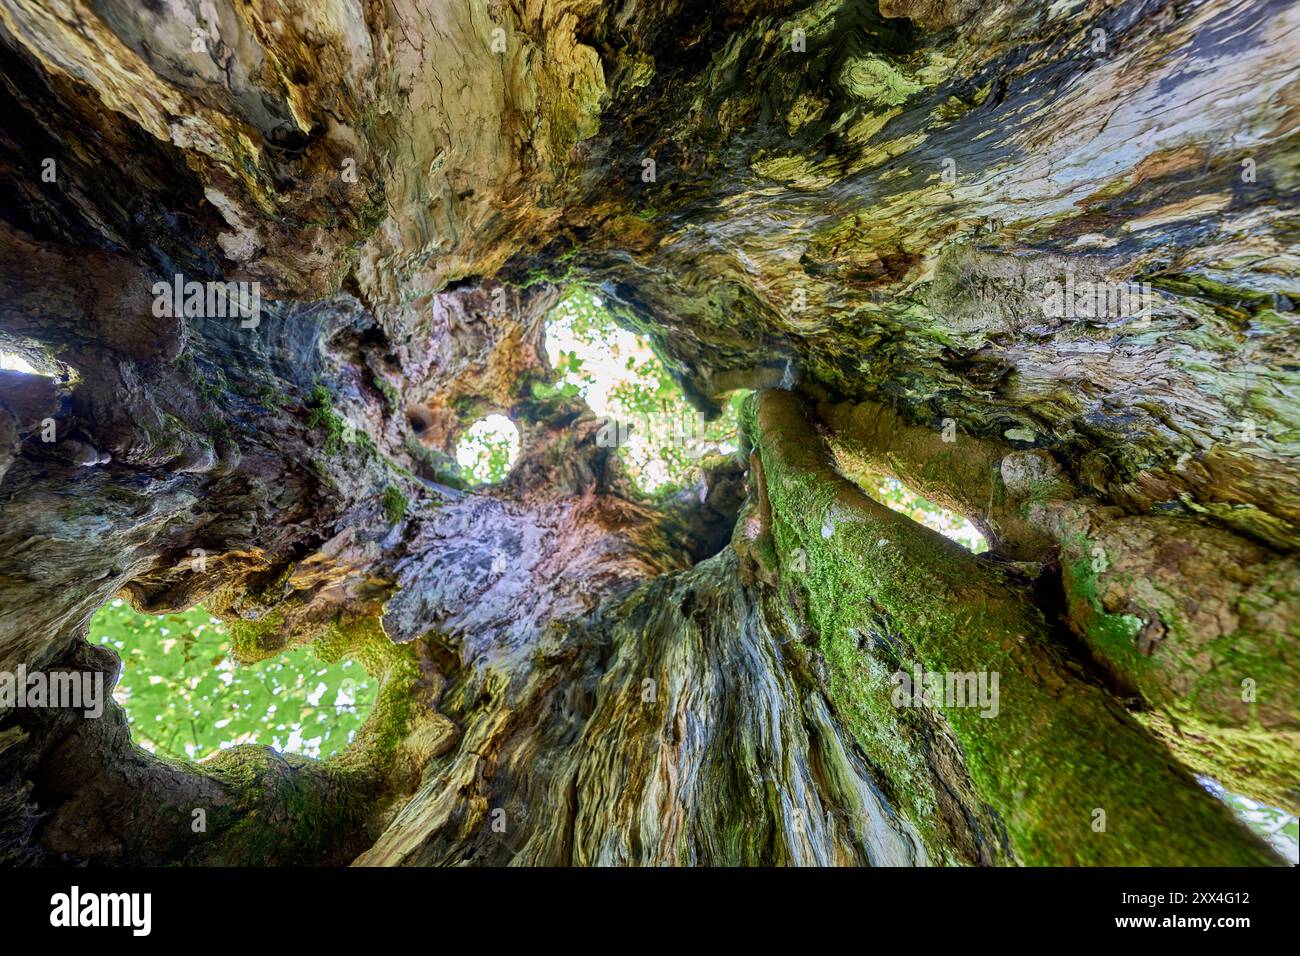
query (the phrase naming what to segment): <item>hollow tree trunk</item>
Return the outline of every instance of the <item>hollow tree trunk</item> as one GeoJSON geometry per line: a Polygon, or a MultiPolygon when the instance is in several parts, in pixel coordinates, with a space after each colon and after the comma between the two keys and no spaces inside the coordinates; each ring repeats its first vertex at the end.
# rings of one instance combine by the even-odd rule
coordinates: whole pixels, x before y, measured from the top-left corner
{"type": "Polygon", "coordinates": [[[0,52],[9,108],[0,138],[0,348],[22,354],[43,376],[0,370],[0,667],[116,673],[114,656],[84,643],[89,616],[117,593],[152,613],[205,604],[227,619],[243,661],[298,643],[359,658],[383,683],[376,711],[347,755],[323,764],[247,747],[195,766],[173,766],[133,748],[120,708],[95,721],[43,709],[0,709],[0,860],[25,862],[734,864],[1276,863],[1274,856],[1192,779],[1195,771],[1293,811],[1300,807],[1300,598],[1295,216],[1300,8],[1284,2],[911,2],[389,3],[1,3],[0,52]],[[636,496],[582,404],[544,397],[543,320],[565,281],[597,285],[622,322],[650,336],[693,402],[714,413],[727,390],[752,387],[740,455],[707,462],[696,486],[662,501],[636,496]],[[474,416],[496,408],[521,424],[524,454],[501,485],[467,490],[448,454],[474,416]],[[862,490],[871,475],[894,476],[978,523],[992,548],[979,558],[880,506],[862,490]],[[895,673],[998,674],[997,716],[960,706],[897,706],[895,673]],[[174,279],[259,283],[261,310],[248,320],[156,306],[174,279]],[[1043,308],[1052,282],[1150,284],[1142,315],[1043,308]]]}

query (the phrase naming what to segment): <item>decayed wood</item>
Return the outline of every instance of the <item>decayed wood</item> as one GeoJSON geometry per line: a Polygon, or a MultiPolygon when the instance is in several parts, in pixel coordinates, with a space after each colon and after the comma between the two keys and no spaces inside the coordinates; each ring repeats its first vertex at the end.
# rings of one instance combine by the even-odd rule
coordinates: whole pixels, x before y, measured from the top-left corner
{"type": "MultiPolygon", "coordinates": [[[[386,632],[414,709],[373,737],[377,758],[346,779],[293,760],[177,773],[128,747],[120,712],[95,729],[37,713],[0,715],[0,856],[31,861],[227,861],[255,851],[280,862],[369,862],[914,863],[1267,861],[1157,745],[1248,794],[1296,807],[1296,556],[1300,510],[1295,241],[1298,7],[1280,0],[1005,2],[427,3],[48,4],[0,1],[0,71],[11,106],[0,125],[0,349],[20,352],[48,378],[0,372],[0,668],[86,666],[85,622],[114,593],[151,612],[207,603],[233,623],[246,657],[298,642],[386,632]],[[916,568],[959,569],[980,593],[1016,621],[1006,679],[1025,676],[1044,709],[1026,726],[1037,753],[1064,738],[1077,762],[1028,761],[1023,796],[999,775],[1001,725],[954,711],[876,712],[864,695],[873,656],[902,642],[928,666],[981,666],[927,631],[933,595],[831,615],[817,581],[790,573],[823,539],[801,501],[775,501],[801,479],[771,457],[781,437],[753,422],[749,448],[667,503],[635,497],[580,405],[538,399],[544,318],[564,280],[597,284],[622,321],[650,336],[693,402],[709,411],[735,386],[800,391],[839,471],[805,460],[865,523],[907,543],[907,564],[862,569],[880,595],[898,594],[916,568]],[[876,509],[844,481],[867,469],[892,473],[985,527],[995,551],[977,563],[876,509]],[[507,411],[522,426],[525,456],[494,490],[458,488],[447,457],[459,432],[486,410],[507,411]],[[260,283],[258,322],[156,312],[152,284],[176,277],[260,283]],[[1142,315],[1044,309],[1051,283],[1149,283],[1142,315]],[[201,851],[172,810],[198,799],[233,808],[201,851]],[[1141,801],[1177,808],[1189,838],[1156,846],[1141,801]],[[1103,837],[1088,825],[1088,795],[1059,792],[1094,776],[1118,829],[1103,837]],[[365,792],[367,809],[303,835],[319,803],[365,792]],[[1064,722],[1131,744],[1122,760],[1057,731],[1064,722]],[[107,825],[79,831],[99,795],[107,825]]],[[[829,550],[839,574],[863,556],[829,550]]]]}

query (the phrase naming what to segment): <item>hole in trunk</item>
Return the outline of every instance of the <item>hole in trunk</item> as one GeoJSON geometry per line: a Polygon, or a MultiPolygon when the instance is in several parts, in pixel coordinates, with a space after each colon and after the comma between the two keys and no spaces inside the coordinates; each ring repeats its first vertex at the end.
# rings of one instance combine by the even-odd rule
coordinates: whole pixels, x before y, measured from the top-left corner
{"type": "Polygon", "coordinates": [[[458,464],[478,482],[492,484],[503,481],[520,452],[520,436],[517,426],[504,415],[492,414],[476,422],[467,429],[456,444],[456,457],[458,464]]]}
{"type": "Polygon", "coordinates": [[[879,502],[896,511],[960,544],[976,555],[989,550],[986,539],[973,524],[961,515],[940,506],[919,495],[893,477],[872,475],[867,478],[863,489],[879,502]]]}
{"type": "Polygon", "coordinates": [[[571,287],[549,315],[545,337],[548,361],[559,377],[550,387],[564,395],[581,397],[603,424],[597,440],[604,446],[615,447],[634,486],[645,493],[692,485],[699,478],[699,461],[709,455],[735,453],[738,439],[736,409],[749,391],[735,391],[722,416],[710,422],[686,401],[682,391],[646,339],[618,325],[600,297],[587,288],[571,287]]]}
{"type": "Polygon", "coordinates": [[[18,371],[25,374],[34,375],[40,374],[23,356],[15,353],[0,351],[0,370],[18,371]]]}
{"type": "Polygon", "coordinates": [[[1268,806],[1229,791],[1215,779],[1198,775],[1197,780],[1208,791],[1224,802],[1244,824],[1272,845],[1274,849],[1294,866],[1300,864],[1300,819],[1279,808],[1268,806]]]}
{"type": "Polygon", "coordinates": [[[296,648],[253,665],[236,666],[225,625],[201,607],[163,616],[137,613],[123,600],[114,600],[95,614],[90,623],[89,642],[113,648],[123,660],[123,672],[113,697],[125,709],[135,744],[157,755],[196,761],[234,745],[252,743],[315,758],[328,758],[344,749],[364,722],[374,702],[378,684],[357,661],[345,659],[330,665],[319,660],[309,646],[296,648]]]}

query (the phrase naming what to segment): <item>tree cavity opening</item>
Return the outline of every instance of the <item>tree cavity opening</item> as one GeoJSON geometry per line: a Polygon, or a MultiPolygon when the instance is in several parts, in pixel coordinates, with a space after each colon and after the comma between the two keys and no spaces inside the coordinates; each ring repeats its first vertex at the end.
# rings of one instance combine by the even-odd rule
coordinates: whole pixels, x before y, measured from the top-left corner
{"type": "Polygon", "coordinates": [[[974,554],[979,554],[989,550],[987,540],[975,526],[962,515],[940,506],[916,493],[894,477],[874,474],[868,476],[868,485],[865,490],[880,503],[958,543],[974,554]]]}
{"type": "Polygon", "coordinates": [[[41,375],[21,354],[0,350],[0,370],[14,371],[30,375],[41,375]]]}
{"type": "Polygon", "coordinates": [[[57,384],[67,386],[75,384],[80,378],[79,371],[64,360],[53,355],[45,345],[30,339],[21,339],[5,335],[0,329],[0,372],[11,372],[53,380],[57,384]]]}
{"type": "Polygon", "coordinates": [[[297,647],[251,665],[236,665],[231,638],[224,623],[199,606],[178,614],[154,615],[137,613],[124,601],[116,598],[91,617],[89,642],[113,648],[123,660],[123,672],[112,696],[125,711],[135,744],[157,756],[196,761],[240,744],[268,745],[276,750],[324,760],[345,750],[372,710],[379,684],[359,662],[345,658],[333,663],[323,662],[309,646],[297,647]]]}
{"type": "Polygon", "coordinates": [[[633,485],[642,492],[663,492],[695,483],[701,461],[711,455],[736,453],[738,445],[737,410],[749,391],[737,389],[726,406],[724,414],[709,423],[688,401],[646,338],[619,326],[599,295],[584,286],[571,286],[548,316],[544,334],[548,361],[558,378],[544,392],[583,399],[602,423],[596,439],[601,446],[615,448],[633,485]]]}
{"type": "Polygon", "coordinates": [[[518,457],[521,446],[520,434],[516,425],[506,416],[499,414],[491,414],[473,423],[463,434],[456,445],[456,459],[461,468],[478,482],[493,485],[503,480],[518,457]]]}
{"type": "Polygon", "coordinates": [[[1300,866],[1300,818],[1283,809],[1273,807],[1227,790],[1221,783],[1209,777],[1198,775],[1196,780],[1209,792],[1225,803],[1241,821],[1268,843],[1285,859],[1294,866],[1300,866]]]}

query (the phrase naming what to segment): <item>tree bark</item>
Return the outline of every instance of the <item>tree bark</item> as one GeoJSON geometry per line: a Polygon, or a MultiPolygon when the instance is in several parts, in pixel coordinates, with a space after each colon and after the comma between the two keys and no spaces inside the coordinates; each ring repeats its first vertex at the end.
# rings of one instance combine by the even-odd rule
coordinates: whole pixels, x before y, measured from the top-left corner
{"type": "Polygon", "coordinates": [[[37,863],[596,864],[1273,864],[1278,859],[1192,779],[1197,772],[1293,812],[1300,810],[1300,403],[1296,402],[1297,6],[1279,1],[1037,3],[1030,0],[740,0],[604,5],[594,0],[170,5],[0,0],[0,70],[11,105],[0,125],[0,345],[44,374],[0,371],[0,667],[116,673],[118,661],[84,641],[90,615],[116,594],[153,613],[205,604],[227,620],[242,661],[301,644],[359,658],[382,683],[380,702],[354,748],[324,764],[244,747],[189,767],[140,752],[116,704],[98,722],[51,710],[0,710],[0,860],[37,863]],[[753,387],[740,454],[702,468],[697,484],[663,500],[635,494],[585,405],[545,395],[544,319],[567,282],[597,287],[621,323],[648,336],[694,405],[713,415],[730,389],[753,387]],[[523,455],[499,486],[468,487],[450,458],[457,436],[486,411],[507,412],[523,431],[523,455]],[[870,476],[889,474],[978,524],[992,549],[978,558],[876,503],[864,490],[870,476]],[[916,670],[1000,676],[999,715],[959,706],[896,706],[891,677],[916,670]],[[257,321],[157,309],[155,285],[175,280],[259,283],[257,321]],[[1141,315],[1044,309],[1049,288],[1066,283],[1147,283],[1141,315]]]}

